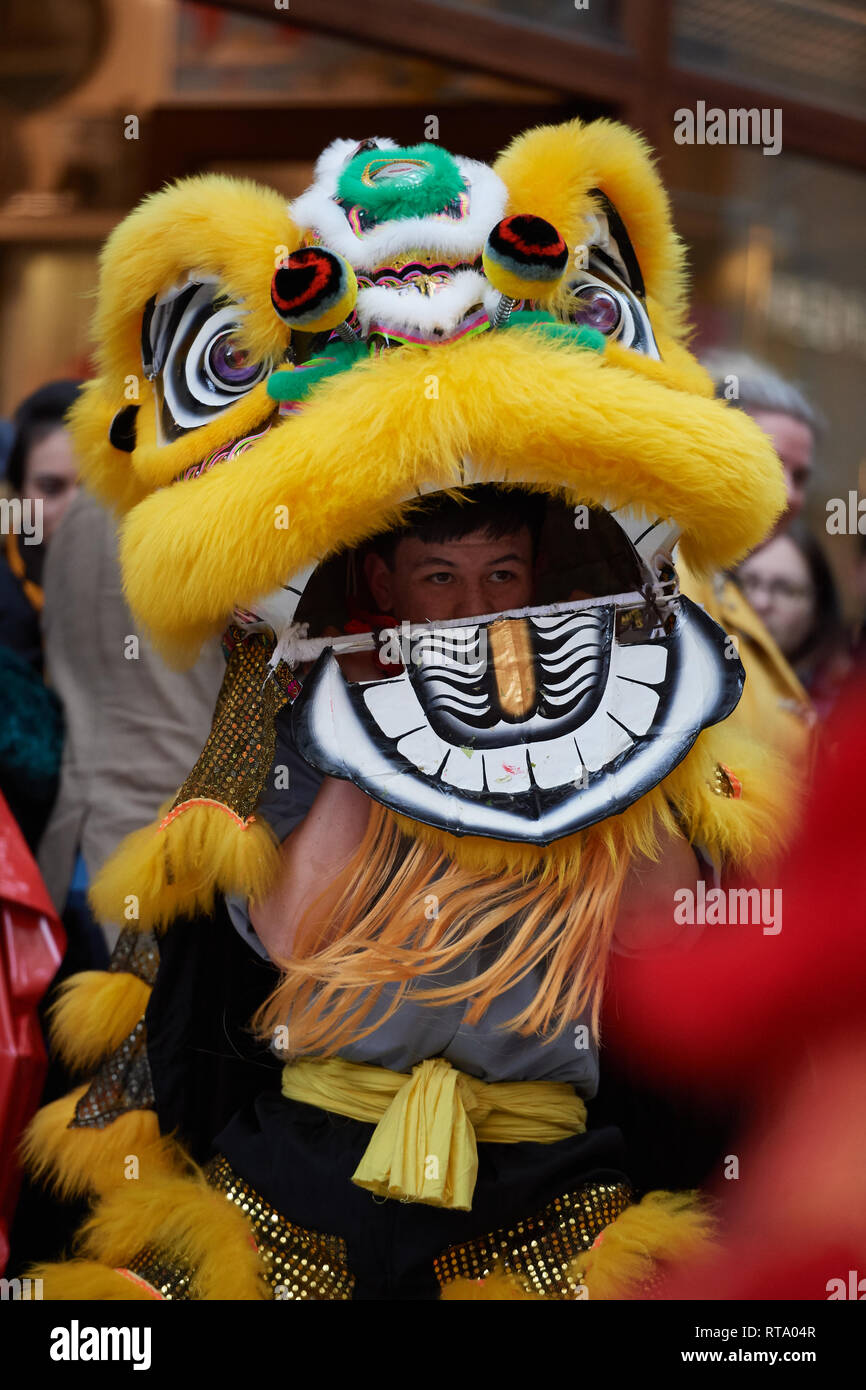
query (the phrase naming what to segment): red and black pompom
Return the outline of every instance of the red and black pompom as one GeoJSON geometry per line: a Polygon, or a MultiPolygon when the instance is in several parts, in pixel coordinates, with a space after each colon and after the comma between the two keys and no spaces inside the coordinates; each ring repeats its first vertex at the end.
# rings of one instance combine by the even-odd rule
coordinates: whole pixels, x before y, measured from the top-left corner
{"type": "Polygon", "coordinates": [[[272,279],[271,298],[277,314],[292,329],[307,332],[318,332],[333,328],[345,320],[353,310],[357,295],[357,282],[353,269],[345,259],[321,247],[307,247],[292,253],[285,265],[277,269],[272,279]]]}

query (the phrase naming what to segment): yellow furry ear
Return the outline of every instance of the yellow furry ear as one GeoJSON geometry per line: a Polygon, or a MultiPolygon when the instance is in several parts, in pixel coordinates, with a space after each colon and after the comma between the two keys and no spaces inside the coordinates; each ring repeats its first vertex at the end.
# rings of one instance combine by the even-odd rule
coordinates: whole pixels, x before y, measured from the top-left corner
{"type": "Polygon", "coordinates": [[[493,165],[509,189],[509,211],[537,214],[553,224],[571,249],[586,241],[587,221],[599,208],[590,191],[598,189],[612,202],[624,224],[639,263],[653,311],[653,324],[672,337],[682,337],[686,290],[684,250],[673,228],[668,197],[656,172],[650,147],[641,136],[621,124],[603,119],[584,125],[579,119],[557,126],[541,126],[516,138],[493,165]]]}

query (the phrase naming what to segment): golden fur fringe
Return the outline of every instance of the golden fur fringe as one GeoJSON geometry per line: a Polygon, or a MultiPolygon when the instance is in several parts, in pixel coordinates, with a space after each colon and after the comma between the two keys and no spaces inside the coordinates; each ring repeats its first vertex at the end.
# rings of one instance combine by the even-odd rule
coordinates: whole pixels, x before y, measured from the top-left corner
{"type": "MultiPolygon", "coordinates": [[[[706,1252],[713,1243],[716,1223],[704,1198],[694,1192],[655,1191],[646,1195],[640,1203],[630,1207],[603,1231],[592,1249],[576,1257],[569,1268],[570,1277],[585,1287],[588,1301],[608,1301],[640,1297],[641,1289],[651,1281],[661,1265],[688,1261],[706,1252]]],[[[514,1274],[496,1271],[483,1280],[458,1279],[446,1285],[441,1294],[441,1301],[537,1301],[540,1296],[526,1287],[514,1274]]]]}
{"type": "Polygon", "coordinates": [[[491,1274],[485,1278],[476,1280],[461,1277],[445,1285],[440,1296],[440,1301],[536,1301],[538,1297],[535,1293],[531,1292],[513,1275],[498,1271],[491,1274]]]}
{"type": "Polygon", "coordinates": [[[80,1231],[75,1245],[81,1258],[33,1267],[27,1276],[43,1279],[45,1299],[140,1300],[152,1297],[143,1288],[119,1274],[143,1249],[166,1251],[167,1257],[195,1269],[195,1298],[205,1300],[261,1301],[271,1298],[244,1214],[208,1185],[198,1169],[191,1177],[160,1175],[139,1186],[131,1184],[106,1196],[80,1231]]]}
{"type": "Polygon", "coordinates": [[[696,1192],[678,1192],[655,1191],[645,1195],[641,1202],[628,1208],[610,1225],[606,1227],[594,1248],[576,1259],[572,1268],[581,1275],[591,1301],[621,1299],[639,1296],[641,1287],[651,1280],[659,1265],[692,1260],[708,1250],[713,1242],[716,1223],[705,1198],[696,1192]]]}
{"type": "Polygon", "coordinates": [[[134,1029],[145,1012],[152,988],[135,975],[125,971],[85,971],[75,975],[63,983],[50,1010],[50,1038],[52,1050],[74,1071],[95,1067],[104,1057],[115,1051],[134,1029]]]}
{"type": "Polygon", "coordinates": [[[110,1267],[125,1267],[143,1248],[165,1250],[173,1258],[195,1270],[196,1297],[205,1300],[265,1300],[270,1296],[245,1215],[222,1194],[211,1189],[198,1169],[191,1177],[157,1176],[134,1190],[118,1190],[107,1195],[80,1232],[80,1251],[110,1267]]]}
{"type": "Polygon", "coordinates": [[[186,1161],[178,1145],[171,1138],[160,1136],[156,1112],[149,1110],[132,1110],[120,1116],[104,1129],[88,1127],[69,1129],[77,1103],[87,1091],[86,1084],[38,1110],[26,1131],[20,1145],[21,1163],[35,1179],[51,1187],[64,1199],[69,1200],[89,1194],[99,1194],[116,1187],[132,1189],[137,1181],[146,1181],[153,1176],[182,1169],[186,1161]],[[139,1179],[127,1179],[125,1175],[128,1159],[134,1156],[138,1161],[139,1179]]]}
{"type": "Polygon", "coordinates": [[[192,806],[161,830],[158,821],[128,836],[103,867],[91,886],[89,900],[98,920],[144,929],[165,927],[176,915],[212,912],[217,893],[239,892],[250,898],[266,894],[278,871],[279,852],[275,836],[263,820],[252,821],[243,828],[219,806],[192,806]]]}

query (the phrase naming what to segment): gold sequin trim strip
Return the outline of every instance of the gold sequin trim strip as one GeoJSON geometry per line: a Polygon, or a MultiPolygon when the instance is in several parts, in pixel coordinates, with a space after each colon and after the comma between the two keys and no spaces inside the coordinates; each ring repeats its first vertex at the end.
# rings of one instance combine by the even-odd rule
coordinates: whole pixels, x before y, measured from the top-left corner
{"type": "Polygon", "coordinates": [[[222,1192],[247,1216],[264,1270],[265,1279],[271,1288],[275,1299],[287,1300],[330,1301],[351,1299],[355,1280],[348,1270],[345,1243],[341,1238],[316,1233],[297,1226],[287,1220],[259,1196],[251,1186],[235,1174],[225,1158],[218,1156],[204,1169],[209,1185],[222,1192]]]}
{"type": "Polygon", "coordinates": [[[568,1271],[576,1257],[590,1248],[598,1235],[633,1202],[633,1194],[626,1184],[599,1185],[591,1184],[557,1198],[536,1215],[464,1244],[450,1247],[433,1263],[440,1288],[457,1278],[483,1279],[495,1271],[508,1273],[516,1277],[528,1292],[553,1300],[573,1300],[582,1296],[579,1277],[568,1271]]]}
{"type": "Polygon", "coordinates": [[[190,1290],[192,1275],[190,1268],[178,1262],[172,1261],[165,1251],[154,1249],[146,1249],[138,1254],[124,1269],[119,1269],[118,1272],[136,1278],[152,1288],[159,1298],[169,1301],[189,1301],[194,1295],[190,1290]]]}
{"type": "Polygon", "coordinates": [[[284,679],[270,678],[269,661],[275,642],[257,633],[238,641],[231,651],[209,735],[194,768],[178,793],[164,823],[172,820],[172,812],[191,801],[216,802],[230,809],[241,822],[249,821],[257,802],[265,779],[273,761],[275,746],[274,718],[287,699],[284,679]]]}

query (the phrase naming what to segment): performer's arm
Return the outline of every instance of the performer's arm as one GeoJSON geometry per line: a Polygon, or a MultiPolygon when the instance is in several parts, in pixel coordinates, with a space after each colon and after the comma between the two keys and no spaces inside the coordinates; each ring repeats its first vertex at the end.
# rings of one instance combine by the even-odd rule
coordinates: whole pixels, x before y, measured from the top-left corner
{"type": "Polygon", "coordinates": [[[702,871],[697,855],[681,832],[660,835],[662,853],[657,863],[640,856],[631,865],[624,884],[614,935],[613,948],[618,954],[637,955],[667,946],[685,933],[697,934],[695,928],[685,928],[675,921],[676,892],[687,887],[693,891],[702,871]]]}
{"type": "Polygon", "coordinates": [[[250,921],[259,939],[272,959],[287,959],[291,953],[297,925],[304,911],[318,898],[317,911],[325,922],[339,895],[333,880],[354,855],[364,836],[371,807],[370,799],[351,782],[325,777],[313,804],[301,823],[284,841],[281,847],[279,876],[270,893],[260,900],[249,904],[250,921]]]}

